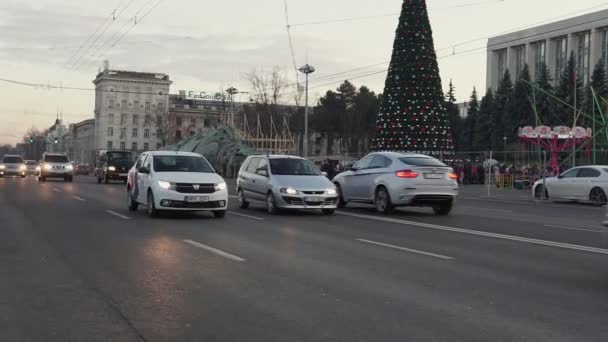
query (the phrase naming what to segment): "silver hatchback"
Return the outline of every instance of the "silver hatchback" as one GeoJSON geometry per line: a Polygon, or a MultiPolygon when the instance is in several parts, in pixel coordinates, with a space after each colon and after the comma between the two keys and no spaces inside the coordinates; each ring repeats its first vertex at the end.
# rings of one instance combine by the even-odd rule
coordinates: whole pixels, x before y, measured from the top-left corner
{"type": "Polygon", "coordinates": [[[452,168],[434,158],[424,155],[418,154],[387,152],[371,153],[359,161],[349,170],[336,176],[333,181],[340,195],[339,206],[343,207],[349,202],[353,202],[374,204],[378,212],[387,213],[400,206],[413,206],[432,207],[435,213],[439,215],[448,215],[459,192],[457,177],[452,168]]]}
{"type": "Polygon", "coordinates": [[[322,174],[312,162],[306,159],[294,156],[278,155],[260,155],[248,157],[242,165],[238,175],[237,184],[237,194],[240,206],[243,210],[248,207],[251,202],[265,203],[268,213],[275,214],[280,209],[320,209],[325,215],[332,215],[337,207],[338,198],[336,189],[330,180],[322,174]]]}

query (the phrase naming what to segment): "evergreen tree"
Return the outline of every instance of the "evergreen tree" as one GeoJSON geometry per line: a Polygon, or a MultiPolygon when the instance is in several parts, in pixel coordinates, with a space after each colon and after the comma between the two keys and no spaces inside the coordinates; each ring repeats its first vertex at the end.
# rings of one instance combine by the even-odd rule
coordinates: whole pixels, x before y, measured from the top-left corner
{"type": "Polygon", "coordinates": [[[495,102],[493,93],[491,89],[488,89],[485,96],[482,99],[480,105],[478,114],[475,123],[473,145],[475,150],[480,151],[486,151],[491,148],[492,140],[492,129],[493,125],[492,122],[495,102]]]}
{"type": "Polygon", "coordinates": [[[503,137],[507,136],[508,131],[513,125],[511,115],[509,111],[510,107],[510,102],[512,98],[513,86],[509,70],[506,70],[505,74],[498,87],[495,98],[495,102],[492,117],[492,149],[501,148],[502,150],[503,141],[503,137]]]}
{"type": "Polygon", "coordinates": [[[377,150],[410,151],[437,156],[453,155],[454,149],[450,124],[443,101],[443,92],[426,4],[426,0],[404,0],[394,43],[393,52],[383,94],[383,99],[376,125],[376,135],[374,139],[372,149],[377,150]]]}
{"type": "MultiPolygon", "coordinates": [[[[578,109],[582,107],[583,91],[581,78],[577,74],[574,52],[572,52],[567,64],[560,77],[560,81],[556,93],[557,97],[568,104],[578,109]]],[[[561,125],[571,126],[573,122],[573,109],[562,104],[558,108],[557,116],[561,125]]]]}
{"type": "Polygon", "coordinates": [[[516,82],[508,108],[508,109],[504,116],[505,135],[508,139],[508,141],[513,142],[517,140],[517,133],[519,128],[530,125],[534,126],[535,120],[530,100],[531,98],[530,75],[528,65],[525,65],[520,75],[520,79],[516,82]]]}
{"type": "Polygon", "coordinates": [[[445,106],[447,115],[450,122],[450,126],[452,130],[453,135],[453,139],[454,145],[456,150],[462,150],[464,143],[463,134],[464,129],[458,106],[457,101],[455,97],[455,88],[453,84],[452,80],[450,80],[448,92],[445,97],[445,106]]]}
{"type": "MultiPolygon", "coordinates": [[[[595,65],[591,78],[590,83],[585,92],[585,98],[584,102],[585,104],[583,110],[588,116],[580,116],[577,125],[585,127],[594,128],[593,118],[595,117],[596,121],[601,119],[600,117],[597,105],[593,101],[593,92],[600,102],[599,105],[601,110],[605,109],[605,105],[601,99],[606,99],[608,96],[608,86],[607,81],[608,81],[604,64],[601,60],[595,65]]],[[[596,137],[596,142],[601,142],[606,141],[604,133],[596,137]]],[[[596,123],[595,128],[599,127],[596,123]]]]}
{"type": "Polygon", "coordinates": [[[474,88],[468,104],[468,111],[467,116],[464,123],[464,147],[467,151],[471,151],[475,150],[475,128],[478,120],[479,112],[479,105],[478,96],[475,86],[474,88]]]}
{"type": "Polygon", "coordinates": [[[559,118],[556,113],[556,101],[548,94],[554,94],[554,89],[551,84],[552,80],[549,69],[543,62],[538,80],[536,82],[537,89],[533,90],[532,98],[536,105],[536,112],[538,116],[539,123],[534,120],[530,122],[531,126],[545,125],[554,126],[559,124],[559,118]]]}

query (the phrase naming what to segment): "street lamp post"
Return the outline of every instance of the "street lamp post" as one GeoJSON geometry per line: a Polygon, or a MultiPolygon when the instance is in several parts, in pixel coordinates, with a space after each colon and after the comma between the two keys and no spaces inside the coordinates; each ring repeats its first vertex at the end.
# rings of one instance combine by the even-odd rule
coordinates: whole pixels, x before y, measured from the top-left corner
{"type": "Polygon", "coordinates": [[[309,80],[308,75],[316,71],[314,67],[308,64],[306,64],[298,70],[306,75],[306,79],[305,108],[305,121],[304,125],[303,154],[304,157],[307,157],[308,153],[308,115],[309,111],[308,104],[308,86],[309,80]]]}
{"type": "Polygon", "coordinates": [[[507,137],[505,136],[503,136],[504,146],[504,162],[506,167],[507,157],[507,137]]]}
{"type": "Polygon", "coordinates": [[[231,126],[234,126],[234,103],[233,96],[238,93],[238,90],[232,86],[225,91],[230,95],[231,109],[231,113],[230,120],[231,126]]]}

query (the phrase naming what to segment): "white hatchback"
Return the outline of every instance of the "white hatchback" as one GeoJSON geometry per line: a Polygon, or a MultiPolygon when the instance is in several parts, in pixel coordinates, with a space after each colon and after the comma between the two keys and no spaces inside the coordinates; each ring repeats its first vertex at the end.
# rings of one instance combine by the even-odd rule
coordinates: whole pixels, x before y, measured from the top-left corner
{"type": "Polygon", "coordinates": [[[228,201],[228,194],[225,181],[221,176],[217,174],[207,160],[201,155],[194,153],[167,151],[143,152],[128,174],[127,189],[127,198],[129,210],[135,211],[140,204],[145,205],[150,216],[154,217],[158,215],[159,211],[209,211],[219,218],[224,217],[227,209],[228,201]]]}

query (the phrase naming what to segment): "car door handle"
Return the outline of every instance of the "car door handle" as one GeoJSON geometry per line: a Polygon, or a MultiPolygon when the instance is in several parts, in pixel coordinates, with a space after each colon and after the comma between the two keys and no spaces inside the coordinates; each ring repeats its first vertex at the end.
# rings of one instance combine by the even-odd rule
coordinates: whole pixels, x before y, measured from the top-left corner
{"type": "Polygon", "coordinates": [[[256,181],[254,180],[252,180],[252,183],[256,183],[256,181]]]}

